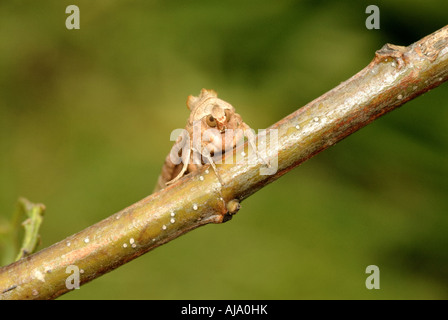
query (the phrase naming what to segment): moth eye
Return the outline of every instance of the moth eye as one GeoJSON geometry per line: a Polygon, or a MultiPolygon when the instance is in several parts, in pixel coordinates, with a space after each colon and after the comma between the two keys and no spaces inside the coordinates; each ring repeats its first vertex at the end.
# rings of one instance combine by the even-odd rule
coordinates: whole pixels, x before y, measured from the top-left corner
{"type": "Polygon", "coordinates": [[[231,117],[232,114],[231,113],[229,109],[225,109],[225,116],[227,121],[229,121],[231,117]]]}
{"type": "Polygon", "coordinates": [[[206,118],[206,120],[207,124],[211,127],[216,127],[217,123],[215,119],[212,115],[208,115],[206,118]]]}

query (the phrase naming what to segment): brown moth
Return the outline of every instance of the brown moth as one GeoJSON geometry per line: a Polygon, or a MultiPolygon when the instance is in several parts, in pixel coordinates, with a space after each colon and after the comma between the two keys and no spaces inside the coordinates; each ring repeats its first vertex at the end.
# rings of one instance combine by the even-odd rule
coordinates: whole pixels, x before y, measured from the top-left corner
{"type": "MultiPolygon", "coordinates": [[[[155,191],[161,190],[170,184],[175,182],[188,173],[196,171],[208,162],[212,167],[222,185],[221,180],[213,159],[214,156],[223,154],[228,151],[233,149],[243,137],[243,135],[247,138],[251,148],[256,151],[255,140],[255,135],[251,129],[242,119],[240,115],[236,113],[234,107],[230,104],[218,98],[216,92],[212,90],[202,89],[199,97],[189,96],[187,100],[187,106],[190,111],[190,115],[186,127],[179,136],[166,159],[159,177],[155,191]],[[226,139],[226,130],[232,129],[235,134],[226,139]],[[172,161],[177,157],[180,161],[172,161]],[[199,135],[202,139],[196,139],[199,135]]],[[[265,162],[257,153],[257,156],[265,162]]]]}

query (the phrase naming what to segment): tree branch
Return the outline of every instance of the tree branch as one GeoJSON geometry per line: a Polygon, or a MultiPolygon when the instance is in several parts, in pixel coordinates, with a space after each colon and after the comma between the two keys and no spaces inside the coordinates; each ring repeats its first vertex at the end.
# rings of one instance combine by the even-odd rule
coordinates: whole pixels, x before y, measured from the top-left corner
{"type": "Polygon", "coordinates": [[[195,228],[210,223],[220,223],[228,220],[239,208],[239,202],[300,164],[381,116],[448,80],[448,25],[436,32],[407,47],[387,45],[377,52],[372,62],[357,74],[330,91],[273,125],[270,129],[278,130],[278,146],[268,149],[267,160],[273,161],[278,154],[278,171],[273,175],[259,175],[260,170],[264,164],[259,162],[229,165],[223,164],[217,166],[224,184],[222,188],[215,174],[205,168],[197,173],[187,176],[165,189],[142,200],[104,220],[41,251],[0,269],[0,299],[48,299],[55,298],[67,292],[66,280],[69,275],[66,271],[68,266],[75,265],[82,271],[80,276],[81,284],[88,282],[161,245],[195,228]]]}

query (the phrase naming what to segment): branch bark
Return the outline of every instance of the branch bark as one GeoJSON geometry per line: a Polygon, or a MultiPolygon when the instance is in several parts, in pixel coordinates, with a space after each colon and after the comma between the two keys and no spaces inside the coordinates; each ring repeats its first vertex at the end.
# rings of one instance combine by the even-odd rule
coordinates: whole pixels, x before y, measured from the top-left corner
{"type": "Polygon", "coordinates": [[[226,222],[239,208],[239,202],[300,164],[381,116],[448,80],[448,25],[434,33],[407,47],[396,46],[387,44],[375,54],[373,61],[365,68],[348,80],[270,127],[278,130],[278,146],[268,149],[267,160],[272,161],[278,155],[278,171],[272,175],[259,175],[263,163],[256,161],[249,163],[229,165],[217,165],[225,185],[221,186],[215,174],[206,168],[195,174],[189,175],[158,193],[153,194],[100,222],[47,248],[0,269],[0,299],[53,299],[69,291],[66,285],[67,278],[70,274],[66,272],[68,266],[75,265],[81,270],[80,279],[82,285],[189,231],[205,224],[226,222]]]}

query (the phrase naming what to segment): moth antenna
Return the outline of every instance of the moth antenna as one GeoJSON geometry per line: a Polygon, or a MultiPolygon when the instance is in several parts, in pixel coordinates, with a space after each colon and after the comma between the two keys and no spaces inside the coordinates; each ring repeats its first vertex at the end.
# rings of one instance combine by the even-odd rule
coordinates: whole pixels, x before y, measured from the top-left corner
{"type": "MultiPolygon", "coordinates": [[[[218,170],[211,156],[206,153],[202,154],[202,156],[203,156],[208,160],[214,171],[219,181],[222,187],[224,184],[222,180],[220,175],[219,174],[218,170]]],[[[193,151],[198,152],[195,148],[192,148],[193,151]]]]}
{"type": "Polygon", "coordinates": [[[255,143],[255,139],[256,139],[255,135],[247,124],[244,123],[242,126],[244,129],[244,136],[246,136],[248,140],[248,142],[253,151],[255,151],[256,154],[259,160],[260,160],[269,168],[271,167],[270,163],[260,155],[258,151],[255,143]]]}

